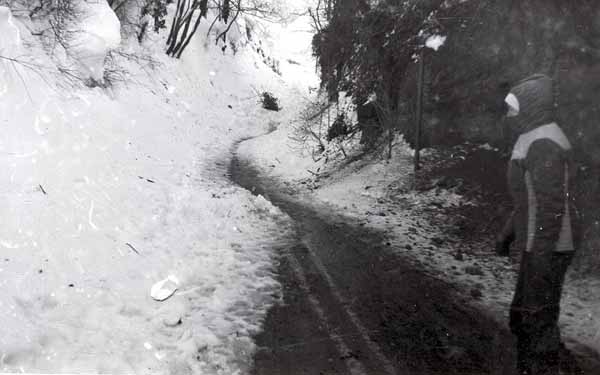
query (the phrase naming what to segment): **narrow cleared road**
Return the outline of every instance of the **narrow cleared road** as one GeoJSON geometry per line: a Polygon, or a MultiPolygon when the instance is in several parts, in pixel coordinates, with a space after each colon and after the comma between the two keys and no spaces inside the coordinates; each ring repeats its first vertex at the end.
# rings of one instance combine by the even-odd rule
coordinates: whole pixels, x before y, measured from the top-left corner
{"type": "Polygon", "coordinates": [[[513,374],[514,355],[512,337],[506,329],[467,304],[452,286],[388,251],[384,234],[353,225],[351,220],[329,213],[317,212],[303,205],[284,191],[279,191],[276,184],[258,173],[251,165],[234,156],[229,171],[232,181],[256,194],[260,194],[284,211],[295,221],[296,237],[277,250],[280,255],[278,271],[284,294],[284,303],[273,307],[267,316],[263,332],[256,337],[258,349],[255,359],[254,375],[330,374],[513,374]]]}

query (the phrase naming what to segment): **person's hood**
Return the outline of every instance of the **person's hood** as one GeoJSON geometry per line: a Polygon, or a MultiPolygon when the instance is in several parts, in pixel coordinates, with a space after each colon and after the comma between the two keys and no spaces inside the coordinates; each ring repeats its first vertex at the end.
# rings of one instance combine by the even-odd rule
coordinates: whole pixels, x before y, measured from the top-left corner
{"type": "Polygon", "coordinates": [[[510,92],[506,97],[505,101],[511,109],[510,113],[515,125],[514,129],[518,134],[522,134],[536,128],[536,127],[550,123],[554,121],[554,97],[553,80],[548,76],[541,74],[536,74],[519,82],[511,88],[510,92]]]}

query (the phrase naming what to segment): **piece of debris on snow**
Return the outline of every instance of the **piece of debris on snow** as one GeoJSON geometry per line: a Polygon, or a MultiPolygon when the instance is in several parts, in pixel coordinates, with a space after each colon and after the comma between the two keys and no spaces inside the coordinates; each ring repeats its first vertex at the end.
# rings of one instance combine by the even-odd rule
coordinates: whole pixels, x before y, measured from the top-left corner
{"type": "Polygon", "coordinates": [[[158,301],[163,301],[172,296],[178,289],[179,284],[179,280],[173,275],[169,275],[166,279],[160,281],[154,284],[151,289],[151,297],[158,301]]]}

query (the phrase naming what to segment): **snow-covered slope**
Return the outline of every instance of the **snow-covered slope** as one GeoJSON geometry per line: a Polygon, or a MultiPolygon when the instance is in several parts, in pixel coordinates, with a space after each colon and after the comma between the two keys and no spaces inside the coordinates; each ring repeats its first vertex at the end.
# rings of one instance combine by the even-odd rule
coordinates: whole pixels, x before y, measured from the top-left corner
{"type": "Polygon", "coordinates": [[[0,8],[0,56],[19,58],[24,64],[0,58],[0,223],[0,321],[0,371],[55,372],[232,374],[247,371],[254,348],[251,338],[279,291],[273,275],[274,254],[271,243],[285,235],[286,217],[260,197],[231,186],[226,177],[230,149],[236,140],[266,132],[273,115],[259,106],[254,88],[281,94],[285,88],[283,81],[268,68],[251,48],[242,49],[234,56],[214,47],[205,47],[201,37],[191,44],[181,60],[168,59],[162,52],[165,34],[141,47],[124,50],[138,59],[115,55],[117,66],[126,72],[126,82],[116,82],[110,89],[91,88],[65,81],[38,41],[20,22],[10,18],[6,8],[0,8]],[[172,274],[180,281],[175,295],[161,303],[149,296],[152,285],[172,274]]]}

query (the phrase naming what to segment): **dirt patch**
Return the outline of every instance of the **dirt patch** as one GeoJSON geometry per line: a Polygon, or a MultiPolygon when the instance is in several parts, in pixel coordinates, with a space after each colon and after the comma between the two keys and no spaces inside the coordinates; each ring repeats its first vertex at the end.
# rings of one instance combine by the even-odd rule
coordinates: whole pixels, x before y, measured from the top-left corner
{"type": "Polygon", "coordinates": [[[463,243],[491,243],[504,224],[512,207],[511,198],[507,189],[506,174],[508,157],[496,150],[475,145],[463,145],[450,148],[438,149],[424,157],[424,170],[415,178],[415,189],[420,192],[435,189],[442,189],[451,190],[464,197],[466,203],[456,206],[442,207],[443,219],[438,216],[430,218],[449,236],[458,238],[463,243]]]}

